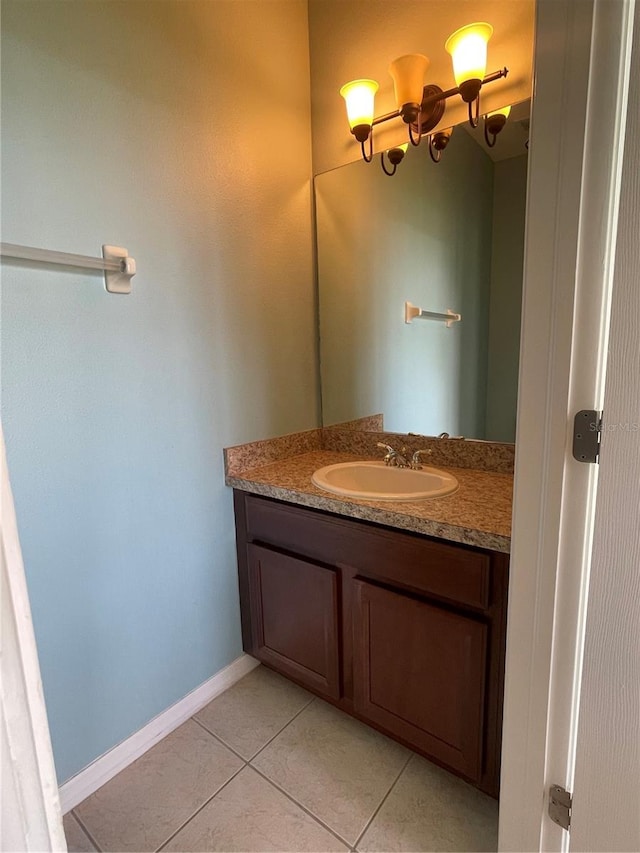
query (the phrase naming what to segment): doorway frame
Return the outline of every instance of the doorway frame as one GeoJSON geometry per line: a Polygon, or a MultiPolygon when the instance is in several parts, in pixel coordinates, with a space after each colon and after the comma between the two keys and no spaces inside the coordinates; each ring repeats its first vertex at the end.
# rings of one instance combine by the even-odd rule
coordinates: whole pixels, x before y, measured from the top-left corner
{"type": "Polygon", "coordinates": [[[538,0],[536,15],[535,69],[526,219],[523,309],[505,689],[499,850],[569,850],[569,834],[546,816],[549,785],[573,786],[587,597],[598,466],[578,463],[571,456],[573,417],[578,410],[602,408],[633,27],[634,0],[538,0]]]}

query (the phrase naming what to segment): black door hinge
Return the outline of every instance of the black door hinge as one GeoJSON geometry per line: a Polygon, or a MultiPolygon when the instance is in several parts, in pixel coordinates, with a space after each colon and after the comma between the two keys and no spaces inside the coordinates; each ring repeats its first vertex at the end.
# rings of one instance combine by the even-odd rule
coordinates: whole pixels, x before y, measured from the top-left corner
{"type": "Polygon", "coordinates": [[[599,462],[600,442],[602,427],[602,412],[594,410],[581,410],[575,415],[573,437],[573,456],[578,462],[593,463],[599,462]]]}
{"type": "Polygon", "coordinates": [[[572,803],[572,795],[562,787],[557,785],[552,785],[549,791],[549,803],[548,812],[551,819],[565,830],[569,831],[571,823],[572,803]]]}

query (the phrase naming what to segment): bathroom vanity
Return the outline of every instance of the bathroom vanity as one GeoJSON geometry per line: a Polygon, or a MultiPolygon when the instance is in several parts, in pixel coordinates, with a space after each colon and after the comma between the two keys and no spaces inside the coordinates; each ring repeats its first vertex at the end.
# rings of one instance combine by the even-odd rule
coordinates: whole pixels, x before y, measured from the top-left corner
{"type": "Polygon", "coordinates": [[[469,780],[488,793],[497,795],[502,707],[508,559],[504,554],[456,545],[241,492],[234,491],[244,649],[264,663],[469,780]]]}
{"type": "Polygon", "coordinates": [[[460,484],[460,494],[437,500],[383,507],[368,501],[344,500],[321,494],[311,483],[310,471],[339,454],[324,450],[294,455],[249,472],[227,474],[227,483],[233,485],[244,649],[259,660],[337,706],[437,762],[493,796],[498,796],[508,573],[508,537],[459,525],[460,536],[473,542],[451,541],[454,525],[447,526],[441,513],[468,512],[476,491],[485,488],[484,504],[510,502],[510,476],[455,468],[460,484]],[[419,534],[416,530],[432,530],[432,535],[419,534]]]}

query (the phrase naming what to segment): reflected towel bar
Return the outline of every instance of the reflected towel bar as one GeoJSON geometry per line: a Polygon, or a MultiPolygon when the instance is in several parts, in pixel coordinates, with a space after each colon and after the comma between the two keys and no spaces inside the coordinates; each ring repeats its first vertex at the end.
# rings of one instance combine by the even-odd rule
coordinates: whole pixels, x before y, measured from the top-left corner
{"type": "Polygon", "coordinates": [[[450,327],[452,323],[461,321],[461,315],[448,309],[446,313],[425,311],[418,307],[407,301],[405,304],[405,323],[409,324],[415,319],[431,319],[444,321],[446,326],[450,327]]]}
{"type": "Polygon", "coordinates": [[[105,275],[105,287],[108,292],[126,294],[131,293],[131,279],[136,273],[136,264],[135,259],[129,257],[127,249],[109,245],[102,245],[103,254],[102,258],[37,248],[7,243],[0,243],[0,257],[14,260],[21,260],[70,267],[77,267],[85,269],[104,271],[105,275]]]}

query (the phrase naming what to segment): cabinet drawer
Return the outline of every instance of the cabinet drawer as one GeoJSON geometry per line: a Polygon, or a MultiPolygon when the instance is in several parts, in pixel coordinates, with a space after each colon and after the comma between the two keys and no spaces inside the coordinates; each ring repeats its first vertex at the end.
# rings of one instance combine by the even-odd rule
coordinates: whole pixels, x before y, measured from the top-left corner
{"type": "Polygon", "coordinates": [[[354,703],[357,712],[409,742],[429,755],[475,782],[480,780],[482,769],[482,742],[485,684],[487,668],[487,626],[473,619],[359,580],[353,580],[356,590],[354,606],[354,703]]]}
{"type": "Polygon", "coordinates": [[[338,585],[335,571],[257,545],[248,545],[249,581],[255,656],[285,674],[329,697],[336,699],[340,698],[340,642],[338,585]]]}
{"type": "Polygon", "coordinates": [[[450,545],[414,534],[404,533],[357,521],[247,495],[245,500],[248,537],[330,565],[351,567],[361,575],[395,585],[401,585],[423,594],[433,595],[470,607],[485,610],[490,606],[490,558],[487,553],[459,545],[450,545]]]}

